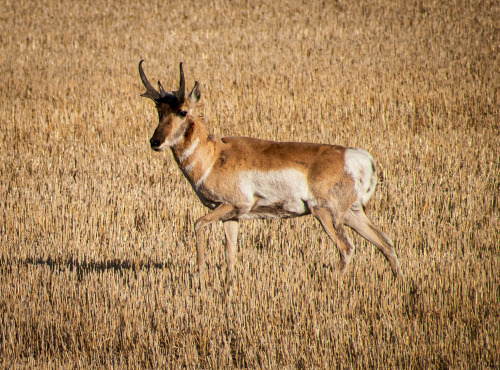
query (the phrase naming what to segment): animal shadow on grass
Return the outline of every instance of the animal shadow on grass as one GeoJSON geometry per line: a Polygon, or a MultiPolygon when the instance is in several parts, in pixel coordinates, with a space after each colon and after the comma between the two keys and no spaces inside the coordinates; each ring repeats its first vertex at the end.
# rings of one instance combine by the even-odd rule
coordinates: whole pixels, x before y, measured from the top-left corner
{"type": "Polygon", "coordinates": [[[47,259],[30,257],[24,258],[0,258],[0,267],[4,269],[17,264],[19,265],[48,267],[53,271],[62,271],[67,270],[76,272],[80,281],[84,275],[108,271],[114,271],[122,274],[129,272],[148,271],[153,269],[164,270],[162,269],[173,267],[173,263],[157,262],[137,262],[129,260],[124,260],[116,259],[105,261],[93,261],[86,258],[80,261],[74,258],[54,258],[49,256],[47,259]]]}

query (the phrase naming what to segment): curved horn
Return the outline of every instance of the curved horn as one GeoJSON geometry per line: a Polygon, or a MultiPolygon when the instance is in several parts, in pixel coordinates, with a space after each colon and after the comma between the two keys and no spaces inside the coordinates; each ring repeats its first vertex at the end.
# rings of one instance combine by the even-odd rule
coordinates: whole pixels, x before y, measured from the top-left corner
{"type": "Polygon", "coordinates": [[[174,92],[174,94],[177,98],[179,102],[183,101],[185,96],[185,82],[182,64],[182,61],[179,66],[180,70],[180,79],[179,88],[178,90],[174,92]]]}
{"type": "Polygon", "coordinates": [[[141,60],[139,64],[139,73],[142,81],[147,91],[140,96],[144,97],[149,98],[153,100],[157,100],[161,98],[161,96],[153,87],[148,80],[142,68],[142,64],[145,60],[141,60]]]}

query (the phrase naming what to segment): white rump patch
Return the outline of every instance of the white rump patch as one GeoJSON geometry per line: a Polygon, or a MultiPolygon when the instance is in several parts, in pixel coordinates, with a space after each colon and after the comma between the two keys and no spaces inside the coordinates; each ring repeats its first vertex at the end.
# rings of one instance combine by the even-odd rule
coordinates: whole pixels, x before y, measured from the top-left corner
{"type": "MultiPolygon", "coordinates": [[[[274,206],[288,213],[295,215],[300,215],[308,212],[304,203],[311,200],[311,196],[308,185],[306,175],[302,172],[295,169],[281,169],[283,170],[259,171],[247,171],[239,174],[239,179],[240,189],[254,209],[258,210],[259,207],[266,207],[273,208],[274,206]]],[[[252,215],[251,213],[246,216],[253,219],[256,215],[252,215]]]]}
{"type": "Polygon", "coordinates": [[[354,181],[354,187],[359,199],[363,205],[367,203],[373,194],[377,183],[377,178],[374,170],[375,164],[371,155],[366,150],[355,148],[348,148],[345,152],[345,171],[351,175],[354,181]]]}

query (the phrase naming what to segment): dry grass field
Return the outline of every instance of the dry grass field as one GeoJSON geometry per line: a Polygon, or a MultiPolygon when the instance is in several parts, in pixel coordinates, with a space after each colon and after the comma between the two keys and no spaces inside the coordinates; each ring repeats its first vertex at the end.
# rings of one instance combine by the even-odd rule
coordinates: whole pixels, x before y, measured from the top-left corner
{"type": "Polygon", "coordinates": [[[2,0],[0,10],[0,367],[103,367],[276,368],[499,368],[500,362],[500,4],[496,1],[381,0],[323,1],[110,1],[2,0]],[[169,154],[152,152],[148,142],[158,121],[152,101],[139,97],[144,90],[136,67],[142,58],[148,77],[169,89],[178,88],[178,62],[183,61],[188,89],[200,81],[203,105],[199,108],[211,133],[288,141],[322,142],[364,148],[378,160],[380,183],[371,203],[371,218],[394,239],[406,282],[396,282],[386,261],[377,249],[349,231],[357,248],[352,263],[340,277],[334,269],[339,255],[314,218],[242,222],[233,295],[224,295],[225,262],[222,224],[207,227],[207,289],[200,291],[195,287],[196,257],[193,222],[206,212],[169,154]]]}

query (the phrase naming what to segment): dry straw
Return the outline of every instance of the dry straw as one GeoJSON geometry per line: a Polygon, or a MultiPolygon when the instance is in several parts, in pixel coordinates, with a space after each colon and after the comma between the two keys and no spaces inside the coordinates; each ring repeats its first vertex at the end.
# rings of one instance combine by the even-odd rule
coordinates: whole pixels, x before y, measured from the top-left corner
{"type": "Polygon", "coordinates": [[[235,367],[362,368],[369,367],[497,367],[500,362],[499,235],[500,7],[498,2],[382,1],[282,1],[140,2],[1,1],[0,5],[0,176],[0,366],[235,367]],[[207,229],[208,288],[203,293],[193,287],[195,260],[193,221],[205,212],[169,154],[152,153],[147,143],[157,122],[153,105],[139,96],[143,91],[136,64],[146,57],[149,74],[161,79],[164,87],[175,88],[178,82],[177,65],[183,60],[188,86],[196,79],[202,83],[202,113],[211,132],[217,135],[246,135],[268,139],[332,143],[366,148],[380,165],[380,183],[371,204],[373,220],[394,239],[407,282],[396,284],[381,254],[354,234],[356,255],[345,276],[335,274],[336,251],[313,218],[242,224],[234,293],[229,300],[224,295],[224,261],[221,224],[207,229]]]}

